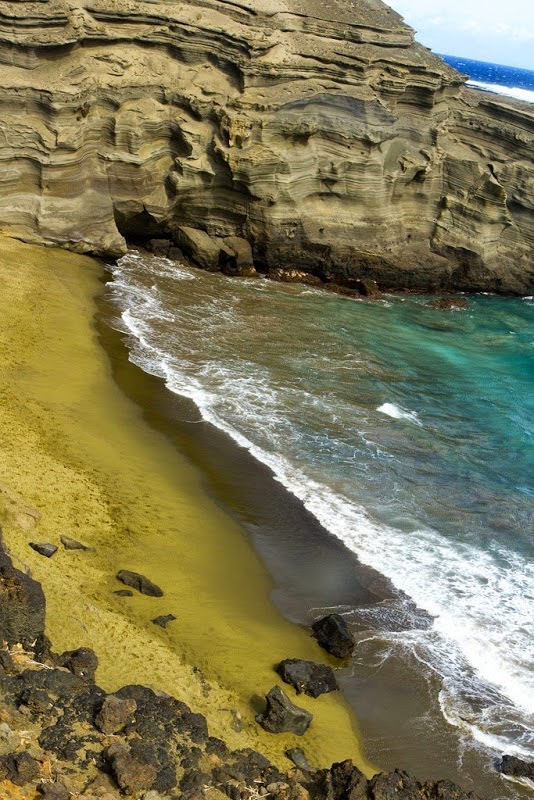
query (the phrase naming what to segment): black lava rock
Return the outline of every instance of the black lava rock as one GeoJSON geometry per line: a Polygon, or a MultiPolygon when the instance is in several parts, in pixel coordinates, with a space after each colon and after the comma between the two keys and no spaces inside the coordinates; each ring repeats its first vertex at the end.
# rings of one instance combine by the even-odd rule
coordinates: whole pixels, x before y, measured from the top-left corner
{"type": "Polygon", "coordinates": [[[266,696],[267,705],[266,710],[263,715],[258,715],[255,720],[266,730],[273,733],[290,732],[299,735],[303,735],[308,728],[313,718],[312,714],[304,709],[295,706],[279,686],[274,686],[266,696]]]}
{"type": "Polygon", "coordinates": [[[512,777],[525,778],[534,781],[534,762],[528,762],[514,756],[508,755],[503,755],[500,766],[500,770],[502,774],[512,777]]]}
{"type": "Polygon", "coordinates": [[[169,623],[177,619],[175,615],[171,614],[163,615],[156,617],[151,621],[162,628],[166,628],[169,623]]]}
{"type": "Polygon", "coordinates": [[[91,648],[80,648],[76,650],[64,652],[58,659],[59,665],[66,668],[75,675],[89,682],[93,682],[95,678],[96,670],[98,666],[98,658],[91,648]]]}
{"type": "Polygon", "coordinates": [[[116,576],[118,580],[127,585],[148,596],[159,597],[163,596],[163,591],[156,585],[146,577],[138,573],[128,570],[120,570],[116,576]]]}
{"type": "Polygon", "coordinates": [[[105,698],[101,708],[95,718],[95,724],[97,728],[105,734],[115,734],[124,728],[127,724],[132,722],[137,706],[136,702],[131,699],[122,699],[114,695],[110,695],[105,698]]]}
{"type": "Polygon", "coordinates": [[[30,542],[29,544],[32,549],[40,554],[45,557],[49,558],[53,556],[57,551],[58,547],[52,544],[48,543],[40,543],[30,542]]]}
{"type": "Polygon", "coordinates": [[[275,670],[285,682],[293,686],[298,694],[302,693],[315,698],[322,694],[337,690],[338,686],[333,671],[329,666],[300,659],[285,659],[276,666],[275,670]]]}
{"type": "Polygon", "coordinates": [[[40,768],[39,763],[26,752],[13,753],[0,757],[0,775],[18,786],[22,786],[36,779],[40,773],[40,768]]]}
{"type": "Polygon", "coordinates": [[[314,622],[312,626],[313,635],[321,647],[331,654],[339,658],[347,658],[352,652],[355,645],[355,641],[343,617],[338,614],[330,614],[314,622]]]}
{"type": "MultiPolygon", "coordinates": [[[[28,649],[33,649],[34,643],[42,638],[45,625],[45,599],[43,591],[39,583],[13,566],[11,559],[3,549],[0,530],[0,641],[4,641],[9,645],[21,643],[28,649]]],[[[7,667],[9,659],[5,659],[7,667]]]]}

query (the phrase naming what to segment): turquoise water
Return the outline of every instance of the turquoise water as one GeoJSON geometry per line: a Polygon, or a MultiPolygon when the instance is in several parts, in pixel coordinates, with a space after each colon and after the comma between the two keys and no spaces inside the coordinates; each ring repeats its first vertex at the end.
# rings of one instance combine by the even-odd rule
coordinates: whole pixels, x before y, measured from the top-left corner
{"type": "Polygon", "coordinates": [[[387,576],[399,592],[397,605],[341,610],[360,635],[379,631],[385,656],[391,647],[407,648],[439,682],[439,707],[443,716],[491,756],[507,752],[534,757],[534,680],[533,676],[534,554],[534,300],[472,296],[467,310],[444,311],[430,308],[424,296],[387,296],[381,301],[356,301],[301,286],[287,286],[263,280],[239,280],[208,274],[161,259],[130,254],[119,261],[109,291],[120,317],[119,327],[128,332],[132,360],[149,372],[162,376],[171,390],[194,399],[204,417],[226,431],[274,470],[275,474],[325,526],[365,562],[387,576]],[[413,612],[414,604],[428,616],[413,612]]]}

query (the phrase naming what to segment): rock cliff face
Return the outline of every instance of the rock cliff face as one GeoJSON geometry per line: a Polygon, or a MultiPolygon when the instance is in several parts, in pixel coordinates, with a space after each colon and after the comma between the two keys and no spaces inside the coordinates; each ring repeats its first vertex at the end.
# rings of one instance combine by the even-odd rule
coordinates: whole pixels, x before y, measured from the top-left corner
{"type": "Polygon", "coordinates": [[[390,287],[482,289],[523,293],[532,291],[534,272],[534,106],[465,89],[461,76],[413,40],[413,32],[395,12],[377,0],[152,0],[143,3],[130,0],[0,0],[0,231],[32,242],[57,243],[77,251],[110,254],[123,253],[126,240],[170,235],[179,240],[179,227],[200,229],[216,240],[239,236],[251,242],[256,266],[262,270],[295,267],[338,282],[364,276],[390,287]]]}

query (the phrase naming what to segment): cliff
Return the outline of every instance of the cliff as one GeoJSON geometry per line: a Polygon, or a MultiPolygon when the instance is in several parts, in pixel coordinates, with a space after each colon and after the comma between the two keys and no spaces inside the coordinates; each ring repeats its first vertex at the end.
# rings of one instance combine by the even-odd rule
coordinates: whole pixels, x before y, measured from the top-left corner
{"type": "Polygon", "coordinates": [[[294,266],[337,283],[367,276],[390,288],[438,288],[530,293],[534,284],[534,106],[466,89],[462,77],[414,40],[413,32],[395,12],[377,0],[198,0],[134,2],[130,0],[0,0],[0,231],[31,242],[60,244],[75,251],[109,255],[124,252],[126,241],[170,236],[184,246],[182,225],[207,233],[216,256],[225,237],[242,237],[252,244],[255,266],[263,271],[294,266]]]}

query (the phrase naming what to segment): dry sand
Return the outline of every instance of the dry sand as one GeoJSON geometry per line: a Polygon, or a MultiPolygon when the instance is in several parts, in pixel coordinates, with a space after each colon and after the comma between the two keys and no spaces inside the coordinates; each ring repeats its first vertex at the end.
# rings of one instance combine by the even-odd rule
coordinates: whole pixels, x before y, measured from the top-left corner
{"type": "MultiPolygon", "coordinates": [[[[306,630],[283,621],[270,602],[271,582],[240,528],[202,489],[202,475],[161,435],[144,423],[140,409],[123,395],[113,381],[105,352],[99,345],[94,325],[95,298],[102,289],[102,268],[96,261],[59,250],[40,248],[0,238],[0,507],[6,544],[17,564],[28,568],[43,585],[47,598],[47,631],[56,651],[86,646],[94,648],[101,660],[96,680],[109,692],[126,683],[143,683],[180,698],[207,716],[210,733],[225,739],[231,747],[256,747],[285,768],[290,766],[283,751],[290,746],[303,746],[311,763],[322,767],[350,756],[370,776],[374,771],[361,754],[353,714],[337,692],[314,700],[300,696],[296,702],[314,712],[314,721],[305,737],[266,734],[253,720],[262,696],[279,681],[271,666],[286,656],[328,661],[306,630]],[[144,573],[164,589],[163,598],[117,597],[113,591],[124,587],[113,577],[121,567],[144,573]],[[97,548],[95,552],[66,551],[59,543],[63,533],[97,548]],[[59,551],[49,560],[29,548],[29,540],[59,544],[59,551]],[[150,622],[155,616],[172,612],[177,618],[165,631],[150,622]]],[[[284,686],[294,701],[294,690],[284,686]]]]}

